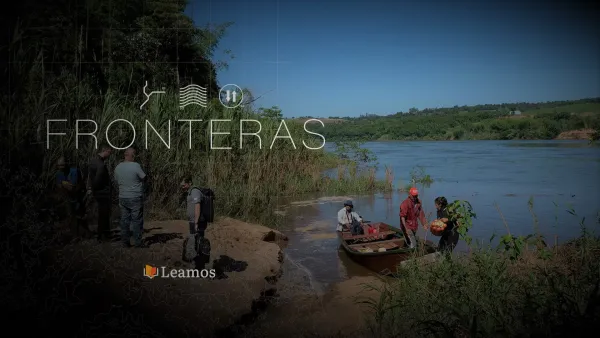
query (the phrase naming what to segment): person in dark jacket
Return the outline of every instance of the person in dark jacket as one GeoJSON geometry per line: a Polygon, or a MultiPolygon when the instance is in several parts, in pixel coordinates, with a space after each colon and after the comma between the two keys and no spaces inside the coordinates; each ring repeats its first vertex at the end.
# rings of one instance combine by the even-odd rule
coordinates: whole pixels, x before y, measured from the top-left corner
{"type": "Polygon", "coordinates": [[[98,220],[97,237],[100,242],[105,241],[109,239],[111,208],[111,201],[112,185],[108,169],[106,165],[106,161],[110,156],[112,152],[112,148],[108,144],[104,144],[97,148],[101,151],[90,160],[89,166],[87,186],[88,194],[93,196],[98,206],[98,220]]]}
{"type": "Polygon", "coordinates": [[[437,219],[441,221],[446,224],[446,227],[442,233],[438,246],[440,251],[451,252],[453,251],[457,244],[459,239],[459,234],[457,231],[457,227],[454,221],[451,220],[449,214],[447,210],[448,200],[444,197],[437,197],[434,202],[435,206],[437,210],[437,219]]]}
{"type": "Polygon", "coordinates": [[[68,217],[71,229],[75,234],[79,235],[80,225],[80,219],[84,216],[82,215],[83,207],[84,188],[81,170],[72,162],[62,156],[57,160],[57,170],[55,176],[55,184],[62,202],[67,202],[68,206],[68,217]]]}

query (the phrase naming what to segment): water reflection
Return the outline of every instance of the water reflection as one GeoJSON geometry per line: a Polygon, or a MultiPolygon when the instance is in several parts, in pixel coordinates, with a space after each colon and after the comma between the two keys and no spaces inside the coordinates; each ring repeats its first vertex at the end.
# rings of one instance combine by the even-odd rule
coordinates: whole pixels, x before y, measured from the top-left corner
{"type": "Polygon", "coordinates": [[[306,196],[304,200],[294,202],[287,210],[286,219],[287,228],[281,229],[287,233],[289,238],[288,247],[284,249],[287,258],[291,260],[298,269],[310,271],[311,284],[320,284],[323,288],[332,283],[339,282],[353,276],[360,276],[373,275],[373,272],[353,262],[341,247],[336,233],[337,213],[342,207],[345,199],[353,199],[355,210],[367,221],[381,221],[393,224],[394,220],[398,221],[398,212],[394,206],[399,204],[399,193],[391,193],[383,194],[373,194],[358,196],[342,196],[332,197],[306,196]],[[380,210],[383,204],[386,210],[380,210]]]}
{"type": "Polygon", "coordinates": [[[393,193],[389,192],[383,194],[383,198],[385,201],[385,211],[386,219],[390,219],[394,210],[393,197],[393,193]]]}

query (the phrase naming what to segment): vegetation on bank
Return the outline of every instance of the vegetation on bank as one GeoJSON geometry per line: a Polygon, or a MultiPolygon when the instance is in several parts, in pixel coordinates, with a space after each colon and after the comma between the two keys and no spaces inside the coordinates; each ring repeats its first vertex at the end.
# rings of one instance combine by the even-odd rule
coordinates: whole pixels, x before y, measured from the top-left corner
{"type": "MultiPolygon", "coordinates": [[[[500,140],[529,139],[555,139],[563,132],[582,129],[591,129],[597,132],[590,137],[600,136],[600,98],[573,101],[561,101],[542,103],[524,103],[468,106],[448,108],[436,108],[419,110],[414,108],[407,112],[400,112],[389,116],[366,115],[356,118],[343,118],[343,127],[329,127],[322,133],[330,140],[382,141],[389,140],[500,140]],[[519,110],[520,114],[515,116],[514,112],[519,110]]],[[[332,120],[340,117],[331,117],[332,120]]]]}
{"type": "MultiPolygon", "coordinates": [[[[50,183],[56,159],[64,154],[83,167],[95,150],[95,140],[87,135],[76,138],[75,127],[82,133],[96,131],[97,143],[109,141],[118,148],[131,144],[139,149],[139,160],[149,175],[149,208],[152,217],[175,217],[179,203],[178,179],[191,173],[197,184],[212,187],[217,195],[217,209],[221,215],[256,221],[272,223],[274,218],[271,212],[280,197],[316,191],[343,193],[385,189],[387,185],[375,179],[373,168],[361,168],[351,161],[341,161],[321,149],[306,149],[322,146],[323,139],[305,132],[303,123],[284,119],[278,107],[255,108],[251,92],[245,91],[245,104],[235,109],[226,109],[218,102],[216,74],[227,62],[214,60],[213,53],[229,24],[197,28],[184,13],[185,3],[162,0],[134,7],[124,4],[109,6],[94,2],[72,8],[62,3],[49,3],[33,11],[31,1],[20,2],[21,17],[11,19],[14,39],[7,42],[10,58],[21,62],[7,64],[11,83],[0,103],[9,113],[2,116],[2,124],[11,126],[11,131],[2,134],[3,150],[3,168],[12,176],[25,170],[35,183],[50,183]],[[209,107],[189,106],[181,111],[178,106],[178,88],[193,83],[208,87],[209,107]],[[167,93],[154,95],[141,110],[140,105],[146,98],[141,90],[147,80],[149,91],[162,89],[167,93]],[[343,174],[334,179],[322,176],[323,170],[337,167],[343,174]],[[107,130],[110,123],[118,119],[130,121],[135,131],[124,121],[116,122],[107,130]],[[67,132],[62,136],[46,136],[47,132],[67,132]],[[250,135],[241,136],[242,128],[244,133],[260,132],[260,138],[250,135]],[[109,31],[99,31],[93,27],[114,27],[109,31]],[[177,120],[196,119],[203,121],[191,123],[177,120]],[[66,122],[47,122],[54,119],[66,119],[66,122]],[[178,22],[179,30],[171,29],[174,22],[178,22]],[[230,120],[213,123],[211,136],[211,120],[230,120]],[[76,123],[77,119],[86,119],[91,121],[76,123]],[[45,11],[54,15],[37,15],[45,11]],[[57,19],[62,25],[52,24],[57,19]]],[[[322,133],[322,125],[310,122],[305,128],[316,133],[322,133]]],[[[112,169],[123,155],[116,151],[108,164],[112,169]]],[[[18,199],[10,199],[8,206],[20,203],[18,199]]]]}
{"type": "MultiPolygon", "coordinates": [[[[600,319],[600,238],[588,232],[582,218],[580,225],[582,232],[580,237],[564,245],[551,247],[547,246],[542,235],[538,233],[528,236],[512,236],[507,225],[507,233],[496,246],[492,245],[493,236],[488,245],[474,245],[468,255],[447,255],[439,262],[427,265],[412,263],[402,269],[400,274],[390,282],[386,281],[378,288],[379,297],[366,299],[362,301],[373,309],[373,317],[369,319],[369,327],[374,337],[532,337],[593,336],[595,325],[600,319]]],[[[576,216],[573,210],[567,211],[576,216]]]]}
{"type": "MultiPolygon", "coordinates": [[[[216,74],[225,63],[212,58],[227,25],[196,28],[184,13],[185,2],[166,0],[149,2],[139,6],[126,2],[89,2],[73,5],[68,2],[38,2],[27,0],[15,3],[15,15],[1,21],[7,28],[3,37],[13,40],[0,43],[9,50],[0,54],[5,73],[10,74],[8,83],[2,83],[0,105],[5,113],[0,116],[2,125],[9,126],[0,136],[3,145],[0,162],[0,200],[7,211],[0,215],[0,235],[3,239],[0,250],[3,273],[0,294],[17,296],[16,301],[6,304],[5,312],[37,319],[39,307],[47,304],[40,296],[46,287],[61,287],[47,284],[45,251],[63,243],[48,210],[54,206],[46,197],[55,160],[64,153],[82,165],[95,152],[89,137],[74,138],[75,119],[88,119],[98,122],[98,142],[105,141],[106,126],[113,120],[126,119],[134,125],[140,161],[151,178],[147,209],[152,211],[151,217],[172,217],[176,212],[179,177],[191,173],[199,184],[213,187],[217,194],[217,210],[224,215],[266,223],[275,219],[270,213],[281,196],[318,190],[339,193],[391,188],[390,171],[385,182],[376,181],[373,166],[362,167],[349,156],[341,162],[320,150],[305,149],[302,139],[317,147],[321,143],[319,138],[308,139],[300,123],[286,122],[297,148],[287,139],[277,139],[272,150],[270,146],[280,124],[281,113],[277,108],[257,110],[249,104],[243,108],[227,110],[214,100],[218,90],[216,74]],[[190,108],[180,111],[175,94],[179,88],[191,83],[207,86],[211,101],[208,109],[190,108]],[[262,150],[256,137],[245,136],[243,150],[239,146],[240,119],[256,119],[261,121],[262,150]],[[46,122],[51,119],[68,119],[63,125],[66,136],[50,136],[50,149],[46,143],[46,122]],[[233,122],[219,122],[215,128],[230,135],[215,135],[215,146],[232,146],[231,150],[210,149],[209,119],[229,119],[233,122]],[[142,88],[146,80],[151,90],[165,89],[166,94],[152,97],[142,112],[139,108],[144,99],[142,88]],[[201,119],[191,137],[186,125],[177,119],[201,119]],[[322,176],[323,168],[338,168],[338,177],[322,176]],[[146,129],[147,119],[163,140],[150,128],[146,129]],[[171,138],[166,137],[171,123],[171,138]],[[112,27],[102,31],[96,27],[112,27]],[[162,140],[171,144],[169,150],[162,140]]],[[[118,123],[108,134],[114,145],[127,146],[133,133],[125,123],[118,123]]],[[[419,296],[428,296],[423,280],[415,278],[419,296]]],[[[310,129],[331,140],[328,127],[321,133],[317,124],[310,129]]],[[[112,168],[121,155],[117,152],[108,164],[112,168]]],[[[88,123],[81,126],[83,132],[94,126],[88,123]]],[[[66,306],[66,297],[56,308],[66,306]]],[[[466,289],[479,284],[462,285],[466,289]]],[[[414,297],[412,305],[419,306],[414,297]]]]}
{"type": "MultiPolygon", "coordinates": [[[[302,124],[287,120],[282,124],[281,112],[278,108],[256,109],[250,91],[245,92],[246,105],[235,109],[225,109],[217,100],[218,86],[215,74],[227,64],[214,59],[213,54],[228,25],[197,28],[184,13],[185,1],[162,0],[135,4],[122,2],[109,5],[103,2],[48,2],[43,4],[27,0],[16,3],[12,17],[2,19],[0,24],[5,28],[0,44],[6,51],[0,55],[9,82],[1,84],[0,106],[4,112],[0,118],[5,130],[0,135],[2,146],[0,161],[0,201],[7,211],[0,214],[0,263],[5,268],[0,286],[0,294],[16,296],[5,310],[20,318],[37,317],[39,306],[45,302],[44,286],[59,289],[60,285],[50,284],[46,280],[59,272],[46,271],[45,253],[61,247],[72,236],[67,236],[55,218],[56,202],[49,193],[53,186],[54,163],[63,154],[82,167],[96,152],[94,139],[89,136],[75,137],[76,120],[91,120],[79,123],[80,132],[95,132],[98,143],[109,140],[116,147],[128,146],[135,135],[134,146],[139,149],[138,158],[149,177],[148,200],[146,206],[151,218],[184,217],[179,211],[180,179],[185,175],[193,175],[196,184],[213,188],[216,193],[216,210],[222,215],[274,225],[276,217],[272,214],[279,199],[284,196],[316,191],[340,193],[384,189],[388,186],[376,180],[372,168],[347,171],[336,179],[322,175],[324,169],[353,165],[321,150],[307,149],[302,141],[313,147],[319,147],[323,139],[306,133],[302,124]],[[207,88],[208,108],[193,106],[180,110],[176,94],[180,87],[195,83],[207,88]],[[261,140],[254,136],[245,136],[240,148],[240,124],[243,119],[260,120],[260,127],[254,122],[243,123],[244,132],[260,132],[261,140]],[[139,107],[145,99],[142,90],[147,80],[148,91],[165,90],[165,94],[153,95],[143,109],[139,107]],[[212,130],[229,134],[214,134],[211,150],[210,121],[216,119],[232,120],[216,122],[212,130]],[[48,120],[68,120],[50,123],[50,132],[65,132],[63,136],[50,135],[47,141],[48,120]],[[193,123],[192,133],[183,119],[203,119],[193,123]],[[133,127],[122,121],[109,126],[114,120],[127,120],[133,127]],[[275,137],[288,135],[287,128],[293,139],[275,137]],[[232,147],[227,150],[214,147],[232,147]]],[[[112,169],[123,155],[117,150],[107,165],[112,169]]],[[[320,134],[321,126],[308,124],[307,129],[320,134]]]]}
{"type": "MultiPolygon", "coordinates": [[[[563,245],[550,246],[544,234],[540,232],[537,216],[534,211],[534,201],[531,197],[527,204],[532,217],[533,234],[527,235],[514,235],[497,204],[496,208],[506,228],[505,234],[499,236],[493,235],[487,243],[472,240],[468,233],[474,225],[473,221],[477,216],[468,201],[449,201],[450,218],[460,223],[459,232],[461,240],[467,242],[469,252],[444,255],[441,261],[428,264],[420,264],[415,260],[403,267],[393,279],[384,279],[376,286],[364,285],[368,289],[377,291],[377,298],[358,299],[374,311],[367,319],[370,334],[375,337],[537,337],[590,336],[600,318],[600,238],[591,233],[585,219],[579,217],[570,205],[565,211],[574,217],[581,231],[579,237],[563,245]]],[[[422,168],[415,168],[411,173],[411,180],[422,190],[426,189],[433,180],[422,168]]],[[[600,211],[595,221],[600,225],[600,211]]],[[[415,257],[425,253],[417,251],[415,257]]],[[[561,208],[555,203],[556,212],[561,208]]],[[[558,224],[558,213],[554,221],[558,224]]]]}

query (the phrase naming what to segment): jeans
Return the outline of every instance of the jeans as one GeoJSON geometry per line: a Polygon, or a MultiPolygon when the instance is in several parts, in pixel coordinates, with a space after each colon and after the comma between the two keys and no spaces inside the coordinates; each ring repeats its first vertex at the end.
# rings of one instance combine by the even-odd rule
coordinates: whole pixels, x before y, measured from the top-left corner
{"type": "Polygon", "coordinates": [[[123,244],[127,246],[130,245],[130,224],[133,233],[134,245],[139,247],[142,243],[143,223],[143,201],[141,197],[139,198],[120,198],[119,200],[121,215],[120,223],[121,231],[121,239],[123,244]]]}
{"type": "Polygon", "coordinates": [[[453,230],[447,230],[443,232],[439,242],[438,247],[440,251],[451,252],[452,252],[456,245],[457,245],[459,238],[459,234],[457,231],[453,230]]]}
{"type": "Polygon", "coordinates": [[[98,208],[98,220],[97,235],[99,240],[107,239],[109,234],[110,227],[111,209],[111,200],[109,196],[99,195],[95,195],[94,198],[96,201],[98,208]]]}
{"type": "Polygon", "coordinates": [[[189,222],[189,227],[190,235],[184,241],[183,261],[190,262],[194,261],[197,269],[203,269],[210,259],[210,241],[204,237],[208,222],[201,222],[196,226],[195,222],[189,222]]]}
{"type": "Polygon", "coordinates": [[[405,237],[405,241],[409,246],[409,248],[415,248],[417,244],[416,235],[416,230],[406,228],[404,225],[401,225],[401,229],[405,237]]]}

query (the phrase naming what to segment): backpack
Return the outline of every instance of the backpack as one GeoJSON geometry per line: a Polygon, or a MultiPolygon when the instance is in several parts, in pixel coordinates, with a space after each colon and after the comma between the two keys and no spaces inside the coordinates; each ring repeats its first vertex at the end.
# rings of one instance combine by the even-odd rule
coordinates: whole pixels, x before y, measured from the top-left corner
{"type": "Polygon", "coordinates": [[[194,187],[191,189],[197,189],[201,192],[203,196],[201,202],[201,216],[204,220],[206,222],[210,223],[214,222],[214,203],[215,195],[213,190],[209,188],[204,188],[194,187]]]}
{"type": "Polygon", "coordinates": [[[352,235],[362,235],[364,234],[364,230],[362,226],[361,227],[361,223],[352,216],[352,222],[350,226],[352,235]]]}

